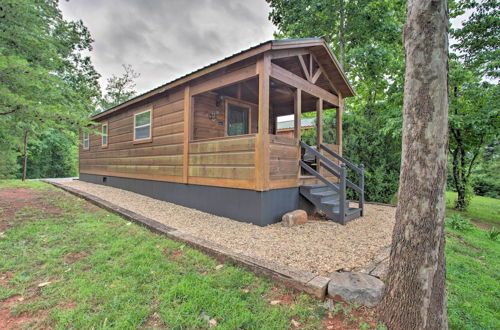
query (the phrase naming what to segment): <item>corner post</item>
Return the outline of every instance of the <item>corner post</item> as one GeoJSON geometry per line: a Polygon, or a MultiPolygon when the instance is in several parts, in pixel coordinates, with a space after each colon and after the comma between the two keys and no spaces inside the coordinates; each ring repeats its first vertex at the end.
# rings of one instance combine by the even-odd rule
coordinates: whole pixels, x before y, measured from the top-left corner
{"type": "Polygon", "coordinates": [[[365,215],[364,214],[364,205],[365,201],[364,192],[364,166],[362,163],[360,166],[360,172],[359,176],[360,186],[361,192],[359,196],[359,207],[361,210],[361,216],[365,215]]]}
{"type": "Polygon", "coordinates": [[[342,124],[344,108],[344,99],[340,93],[339,94],[338,96],[339,100],[339,107],[337,108],[336,115],[336,140],[338,147],[338,154],[342,156],[343,142],[343,131],[342,124]]]}
{"type": "Polygon", "coordinates": [[[184,88],[184,116],[183,139],[183,178],[182,183],[188,183],[188,178],[189,170],[188,172],[189,162],[189,144],[191,132],[191,96],[190,87],[189,85],[184,88]]]}
{"type": "Polygon", "coordinates": [[[339,219],[342,224],[345,224],[345,218],[346,214],[345,209],[346,195],[346,166],[343,162],[339,165],[341,166],[339,182],[339,215],[340,219],[339,219]]]}
{"type": "MultiPolygon", "coordinates": [[[[297,88],[294,95],[294,137],[296,140],[298,146],[297,157],[298,161],[302,160],[301,159],[301,149],[302,149],[300,145],[301,137],[301,114],[302,110],[301,101],[301,89],[297,88]]],[[[301,169],[300,162],[298,162],[297,178],[300,178],[301,173],[301,169]]]]}
{"type": "Polygon", "coordinates": [[[255,167],[255,189],[261,191],[267,190],[270,174],[269,159],[270,155],[269,140],[269,106],[270,82],[271,58],[269,53],[265,53],[257,62],[256,68],[259,79],[259,88],[258,92],[259,96],[258,107],[259,112],[258,123],[258,132],[256,138],[256,143],[255,158],[256,162],[255,167]]]}
{"type": "MultiPolygon", "coordinates": [[[[320,154],[321,152],[321,145],[323,142],[323,100],[322,98],[318,98],[316,105],[316,118],[317,134],[316,138],[317,146],[317,150],[320,154]]],[[[318,157],[316,160],[317,167],[317,171],[321,174],[321,165],[320,160],[318,157]]]]}

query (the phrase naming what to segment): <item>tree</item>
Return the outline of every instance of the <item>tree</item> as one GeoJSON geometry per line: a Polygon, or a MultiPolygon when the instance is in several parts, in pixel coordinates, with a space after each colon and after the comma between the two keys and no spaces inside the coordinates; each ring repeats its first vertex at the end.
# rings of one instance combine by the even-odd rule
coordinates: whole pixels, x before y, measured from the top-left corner
{"type": "Polygon", "coordinates": [[[473,66],[481,71],[481,73],[492,78],[499,78],[500,58],[500,6],[498,0],[458,0],[456,9],[454,15],[459,15],[467,11],[471,13],[469,18],[463,22],[463,27],[451,30],[452,35],[458,42],[452,47],[463,54],[461,56],[467,65],[473,66]]]}
{"type": "Polygon", "coordinates": [[[112,77],[108,78],[107,81],[106,93],[101,101],[101,110],[105,110],[127,101],[136,95],[135,86],[136,88],[135,79],[141,75],[134,71],[131,65],[122,65],[125,72],[120,76],[112,75],[112,77]]]}
{"type": "Polygon", "coordinates": [[[19,154],[19,144],[24,155],[23,164],[23,173],[27,173],[28,141],[36,141],[39,135],[48,129],[75,130],[86,125],[89,121],[87,119],[100,95],[100,90],[97,80],[99,76],[94,69],[88,56],[83,56],[82,52],[91,50],[92,40],[88,31],[81,21],[69,22],[63,19],[56,0],[37,1],[33,0],[19,1],[1,0],[0,8],[0,129],[7,131],[10,137],[16,140],[8,153],[19,154]]]}
{"type": "Polygon", "coordinates": [[[382,319],[390,329],[447,329],[447,317],[445,287],[444,229],[446,173],[447,168],[448,104],[447,85],[448,31],[447,0],[408,0],[407,19],[404,29],[404,44],[406,56],[406,66],[404,91],[403,138],[399,195],[394,232],[392,238],[392,245],[386,292],[378,308],[382,319]]]}
{"type": "Polygon", "coordinates": [[[450,61],[449,98],[450,103],[449,126],[450,137],[449,148],[451,162],[453,185],[458,195],[455,207],[461,210],[466,209],[472,196],[472,188],[471,175],[487,145],[500,136],[499,129],[500,125],[499,118],[500,91],[497,84],[482,82],[480,74],[475,70],[467,67],[455,59],[450,61]]]}

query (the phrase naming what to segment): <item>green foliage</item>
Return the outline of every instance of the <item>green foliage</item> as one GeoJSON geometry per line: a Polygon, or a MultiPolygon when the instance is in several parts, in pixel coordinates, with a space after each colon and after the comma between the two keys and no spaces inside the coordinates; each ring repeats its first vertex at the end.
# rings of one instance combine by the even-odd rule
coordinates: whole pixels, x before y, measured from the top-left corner
{"type": "Polygon", "coordinates": [[[470,230],[473,228],[473,224],[467,218],[463,218],[460,214],[454,214],[447,218],[446,219],[446,223],[452,228],[459,231],[463,231],[470,230]]]}
{"type": "Polygon", "coordinates": [[[467,195],[471,195],[472,189],[471,175],[487,145],[500,136],[500,123],[499,118],[500,90],[499,85],[481,81],[481,77],[476,71],[465,66],[452,55],[449,66],[449,143],[452,172],[452,181],[454,188],[458,193],[456,209],[466,209],[468,205],[467,195]]]}
{"type": "Polygon", "coordinates": [[[486,146],[485,150],[477,166],[473,169],[472,176],[472,182],[474,193],[481,196],[485,196],[495,198],[500,198],[500,144],[498,139],[495,139],[490,145],[486,146]]]}
{"type": "Polygon", "coordinates": [[[464,211],[459,211],[453,208],[455,207],[457,196],[456,192],[447,191],[446,194],[447,215],[450,216],[454,214],[458,214],[484,224],[491,226],[500,227],[500,199],[478,196],[473,196],[468,209],[464,211]]]}
{"type": "Polygon", "coordinates": [[[131,98],[136,94],[135,87],[135,79],[141,75],[134,71],[131,65],[122,65],[124,72],[121,76],[112,75],[107,81],[106,93],[103,97],[100,102],[100,107],[102,111],[106,110],[127,101],[131,98]]]}
{"type": "MultiPolygon", "coordinates": [[[[28,145],[29,165],[27,169],[28,177],[33,178],[43,178],[72,177],[78,175],[78,146],[74,143],[77,133],[69,131],[64,133],[54,130],[49,130],[40,136],[38,140],[33,142],[28,145]]],[[[22,162],[22,157],[20,157],[18,162],[22,162]]]]}
{"type": "Polygon", "coordinates": [[[10,159],[21,151],[19,147],[24,136],[28,135],[28,141],[35,142],[50,129],[64,130],[69,127],[78,128],[88,124],[88,115],[93,111],[95,103],[101,94],[97,80],[99,76],[94,69],[88,56],[81,55],[86,51],[90,51],[92,40],[88,31],[81,21],[69,22],[64,20],[58,7],[58,1],[53,0],[43,1],[28,0],[20,1],[2,0],[0,7],[0,131],[7,131],[13,143],[8,152],[10,159]]]}
{"type": "Polygon", "coordinates": [[[451,34],[457,42],[452,47],[461,53],[461,57],[468,64],[480,70],[482,74],[494,78],[499,78],[500,58],[500,6],[498,0],[458,0],[455,9],[455,16],[466,12],[470,15],[463,23],[461,28],[451,30],[451,34]]]}
{"type": "Polygon", "coordinates": [[[496,241],[498,238],[500,234],[500,230],[496,229],[496,227],[492,227],[487,233],[487,237],[491,240],[496,241]]]}

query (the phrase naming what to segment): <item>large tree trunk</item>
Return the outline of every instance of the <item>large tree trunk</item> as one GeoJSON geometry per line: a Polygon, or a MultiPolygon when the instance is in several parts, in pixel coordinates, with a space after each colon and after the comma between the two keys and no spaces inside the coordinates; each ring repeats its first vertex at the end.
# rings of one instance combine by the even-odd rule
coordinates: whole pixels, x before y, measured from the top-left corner
{"type": "Polygon", "coordinates": [[[404,96],[403,144],[398,205],[396,213],[396,222],[393,234],[387,289],[379,308],[380,316],[390,329],[447,329],[447,318],[445,288],[444,230],[446,173],[447,169],[447,120],[448,108],[447,89],[448,29],[447,0],[408,0],[407,19],[404,31],[404,43],[406,55],[406,66],[404,96]]]}
{"type": "Polygon", "coordinates": [[[24,154],[23,157],[23,170],[22,181],[25,181],[26,179],[27,167],[27,149],[28,133],[29,132],[25,131],[23,141],[24,154]]]}

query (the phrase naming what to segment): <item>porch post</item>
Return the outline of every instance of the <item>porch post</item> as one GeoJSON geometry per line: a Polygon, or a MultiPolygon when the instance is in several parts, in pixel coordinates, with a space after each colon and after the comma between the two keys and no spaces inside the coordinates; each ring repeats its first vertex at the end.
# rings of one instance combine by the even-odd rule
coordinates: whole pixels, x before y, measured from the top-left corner
{"type": "MultiPolygon", "coordinates": [[[[323,122],[322,118],[323,106],[323,100],[322,98],[318,98],[316,105],[316,112],[317,140],[316,138],[317,146],[317,152],[321,152],[320,144],[321,145],[323,141],[323,122]]],[[[317,171],[321,174],[321,171],[320,160],[318,157],[316,160],[317,167],[317,171]]]]}
{"type": "Polygon", "coordinates": [[[342,148],[343,144],[342,140],[343,138],[342,123],[343,114],[344,110],[344,98],[339,93],[339,106],[336,111],[336,140],[338,147],[338,154],[342,156],[342,148]]]}
{"type": "Polygon", "coordinates": [[[301,139],[301,89],[297,88],[295,92],[294,105],[294,138],[300,141],[301,139]]]}
{"type": "Polygon", "coordinates": [[[257,61],[257,73],[259,77],[259,101],[258,132],[256,138],[255,163],[255,189],[261,191],[267,190],[269,179],[270,168],[269,165],[270,152],[269,143],[269,101],[270,83],[269,79],[271,64],[269,53],[265,53],[262,58],[257,61]]]}
{"type": "Polygon", "coordinates": [[[189,144],[191,133],[191,96],[190,87],[189,85],[184,88],[184,122],[183,133],[184,131],[183,138],[183,178],[182,183],[188,183],[188,179],[189,153],[189,144]]]}

